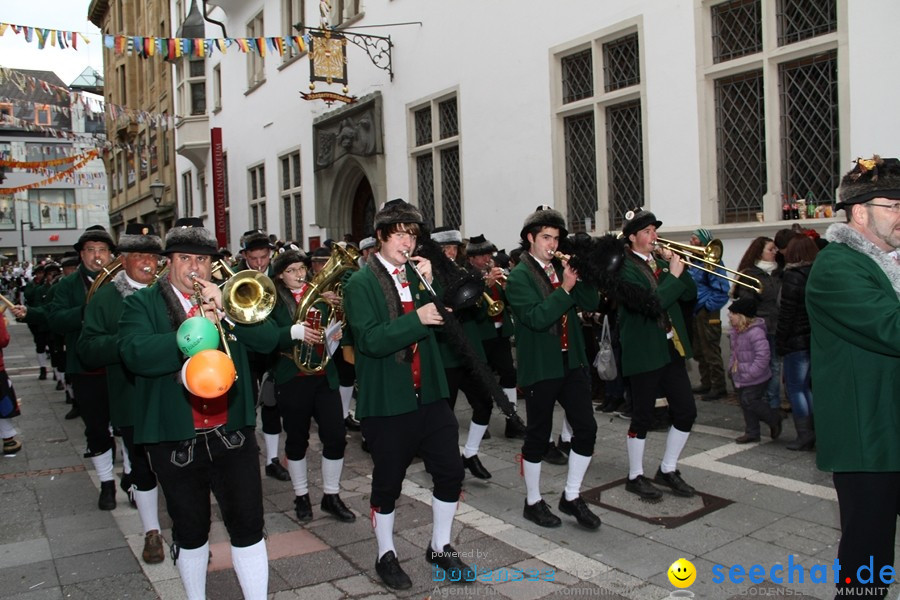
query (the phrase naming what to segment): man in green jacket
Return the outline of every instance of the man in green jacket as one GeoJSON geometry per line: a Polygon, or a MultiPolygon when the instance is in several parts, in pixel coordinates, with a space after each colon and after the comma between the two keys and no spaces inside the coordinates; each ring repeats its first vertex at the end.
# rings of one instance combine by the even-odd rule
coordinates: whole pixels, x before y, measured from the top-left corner
{"type": "Polygon", "coordinates": [[[681,302],[691,303],[696,299],[697,289],[694,280],[677,254],[666,251],[664,257],[655,257],[657,230],[662,224],[651,211],[638,210],[627,212],[622,232],[629,244],[621,275],[624,284],[638,302],[619,301],[619,319],[623,376],[629,380],[633,409],[626,444],[629,462],[629,472],[626,490],[646,500],[659,500],[662,493],[643,476],[643,456],[647,432],[651,428],[656,398],[663,394],[667,399],[671,426],[668,432],[665,451],[653,481],[671,489],[675,495],[691,497],[696,491],[681,478],[677,463],[696,417],[696,406],[685,364],[692,356],[689,333],[684,322],[681,302]],[[655,305],[654,314],[640,313],[633,307],[655,305]]]}
{"type": "Polygon", "coordinates": [[[559,242],[568,234],[561,213],[547,206],[540,206],[526,219],[520,234],[523,250],[520,263],[509,273],[506,294],[514,316],[518,366],[518,383],[525,393],[527,424],[522,463],[527,495],[523,511],[525,518],[543,527],[559,527],[561,519],[552,513],[540,493],[541,462],[550,444],[554,406],[559,401],[573,430],[566,484],[558,505],[560,511],[575,518],[581,526],[591,530],[599,529],[601,521],[588,507],[580,495],[581,486],[593,454],[597,429],[591,398],[589,368],[578,310],[595,311],[599,303],[599,294],[596,288],[578,280],[578,274],[567,261],[554,258],[559,242]]]}
{"type": "MultiPolygon", "coordinates": [[[[247,356],[248,350],[267,354],[276,348],[277,330],[269,320],[249,325],[232,324],[222,311],[222,291],[211,281],[212,259],[219,257],[215,239],[198,218],[181,218],[167,234],[164,254],[169,258],[169,273],[155,284],[126,297],[119,323],[119,350],[124,367],[135,375],[134,442],[144,445],[165,497],[167,509],[173,523],[173,555],[188,598],[205,598],[211,511],[210,492],[216,497],[231,543],[232,561],[245,598],[266,598],[268,575],[258,448],[255,433],[256,416],[253,387],[247,356]],[[175,333],[186,319],[194,316],[222,322],[237,379],[223,395],[207,398],[190,393],[181,379],[185,362],[175,333]]],[[[203,361],[203,352],[190,359],[203,361]]]]}
{"type": "MultiPolygon", "coordinates": [[[[45,275],[45,267],[42,263],[34,267],[32,271],[32,280],[25,284],[22,295],[25,306],[39,306],[47,287],[43,282],[45,275]]],[[[31,332],[35,342],[36,354],[39,367],[39,380],[46,380],[47,376],[48,350],[48,345],[47,341],[48,335],[46,331],[42,331],[36,324],[28,324],[28,327],[31,332]]]]}
{"type": "Polygon", "coordinates": [[[371,498],[372,517],[378,548],[375,570],[386,585],[394,589],[408,589],[413,584],[399,563],[393,541],[395,507],[407,469],[416,454],[422,457],[433,482],[433,531],[425,559],[446,571],[454,581],[473,578],[472,573],[449,543],[453,521],[465,471],[458,449],[458,423],[447,402],[448,388],[438,347],[432,327],[443,324],[443,318],[420,282],[416,269],[430,285],[432,277],[430,260],[410,256],[415,250],[417,237],[423,234],[423,216],[416,207],[398,199],[387,203],[375,214],[375,225],[378,252],[369,256],[365,266],[350,277],[344,288],[345,313],[354,339],[359,392],[357,414],[374,463],[371,498]]]}
{"type": "Polygon", "coordinates": [[[840,181],[838,209],[844,209],[847,223],[830,225],[825,236],[830,243],[817,255],[807,283],[806,302],[811,331],[811,375],[815,390],[815,421],[818,468],[833,472],[833,482],[838,498],[842,533],[837,556],[842,570],[836,598],[851,596],[886,597],[889,580],[882,579],[882,569],[894,566],[895,531],[900,501],[900,335],[900,267],[895,254],[900,245],[900,159],[877,157],[857,160],[856,166],[840,181]],[[861,584],[856,575],[860,566],[873,567],[871,583],[861,584]]]}
{"type": "Polygon", "coordinates": [[[129,223],[118,242],[118,249],[121,254],[122,269],[95,292],[85,308],[84,322],[77,346],[78,355],[87,369],[105,368],[109,396],[109,421],[117,435],[122,437],[128,460],[125,466],[130,468],[123,473],[121,487],[133,499],[142,522],[145,538],[142,559],[150,565],[164,561],[165,555],[158,515],[158,491],[156,477],[151,469],[143,446],[134,444],[134,418],[135,388],[134,375],[123,367],[117,345],[118,324],[125,298],[153,283],[157,272],[159,255],[163,252],[162,242],[151,226],[138,223],[129,223]]]}

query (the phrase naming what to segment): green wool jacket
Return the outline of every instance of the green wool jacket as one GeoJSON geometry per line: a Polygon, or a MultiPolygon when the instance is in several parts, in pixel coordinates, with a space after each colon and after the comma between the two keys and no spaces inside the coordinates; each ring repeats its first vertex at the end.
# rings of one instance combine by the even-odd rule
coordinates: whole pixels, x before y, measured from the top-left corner
{"type": "Polygon", "coordinates": [[[46,316],[51,332],[64,336],[67,350],[65,371],[67,375],[84,373],[89,370],[82,363],[78,354],[75,350],[81,332],[87,292],[90,284],[85,282],[87,277],[93,278],[97,273],[89,271],[81,263],[76,271],[60,279],[54,286],[56,290],[47,305],[41,307],[46,316]]]}
{"type": "MultiPolygon", "coordinates": [[[[154,285],[139,291],[125,299],[119,326],[118,346],[124,367],[135,374],[135,400],[134,431],[136,443],[153,443],[191,439],[196,435],[188,392],[180,381],[180,374],[185,358],[176,345],[176,331],[171,324],[165,301],[160,291],[161,285],[170,285],[165,277],[154,285]]],[[[226,334],[233,334],[237,340],[228,340],[238,378],[228,393],[228,415],[226,429],[231,431],[256,424],[254,385],[247,359],[247,350],[268,354],[274,350],[278,337],[275,325],[269,319],[254,325],[233,325],[223,320],[226,334]]]]}
{"type": "Polygon", "coordinates": [[[110,422],[117,427],[134,425],[134,408],[135,386],[134,375],[123,368],[117,345],[118,325],[123,305],[123,297],[113,282],[104,285],[95,293],[85,309],[83,325],[76,349],[83,366],[91,370],[105,367],[109,394],[110,412],[110,422]]]}
{"type": "MultiPolygon", "coordinates": [[[[275,356],[276,360],[272,370],[275,384],[283,384],[288,382],[300,372],[292,358],[294,348],[298,345],[298,341],[291,338],[290,329],[294,323],[293,318],[296,311],[296,306],[288,307],[283,300],[282,295],[278,293],[276,305],[270,317],[277,329],[278,339],[275,356]]],[[[338,373],[333,360],[329,360],[326,365],[324,375],[327,377],[330,389],[337,389],[339,385],[338,373]]],[[[341,351],[339,346],[336,352],[341,351]]]]}
{"type": "Polygon", "coordinates": [[[806,289],[806,304],[811,330],[811,375],[814,387],[817,466],[824,471],[843,472],[875,472],[900,471],[900,300],[884,271],[868,256],[842,243],[832,242],[819,253],[814,261],[806,289]]]}
{"type": "MultiPolygon", "coordinates": [[[[657,320],[651,319],[630,310],[619,302],[619,323],[620,341],[622,348],[622,373],[625,377],[658,369],[669,363],[671,359],[666,331],[661,328],[657,320]]],[[[668,262],[661,259],[656,259],[657,266],[662,270],[657,281],[656,294],[662,307],[666,312],[685,350],[685,359],[692,358],[692,349],[680,302],[693,302],[697,296],[696,284],[686,267],[681,276],[676,278],[668,272],[668,262]]],[[[651,291],[651,284],[648,278],[649,267],[646,272],[629,257],[624,262],[620,275],[623,282],[651,291]]]]}
{"type": "MultiPolygon", "coordinates": [[[[539,381],[564,377],[565,373],[559,335],[554,334],[552,327],[568,314],[568,369],[588,366],[582,329],[578,316],[578,310],[595,311],[599,304],[599,294],[596,287],[579,281],[568,294],[560,286],[544,298],[531,270],[523,260],[510,273],[507,280],[506,294],[513,317],[515,327],[517,370],[517,382],[519,386],[528,386],[539,381]]],[[[562,267],[556,267],[558,279],[562,280],[562,267]]]]}
{"type": "MultiPolygon", "coordinates": [[[[355,347],[355,364],[359,390],[356,413],[357,418],[398,415],[416,411],[418,404],[413,385],[412,371],[409,363],[399,360],[395,354],[417,343],[421,366],[421,404],[427,404],[447,398],[449,393],[439,349],[432,328],[422,324],[414,310],[391,321],[384,294],[375,275],[367,265],[351,276],[344,287],[344,307],[355,347]]],[[[416,308],[431,302],[430,294],[423,289],[415,272],[407,264],[406,272],[416,308]]]]}

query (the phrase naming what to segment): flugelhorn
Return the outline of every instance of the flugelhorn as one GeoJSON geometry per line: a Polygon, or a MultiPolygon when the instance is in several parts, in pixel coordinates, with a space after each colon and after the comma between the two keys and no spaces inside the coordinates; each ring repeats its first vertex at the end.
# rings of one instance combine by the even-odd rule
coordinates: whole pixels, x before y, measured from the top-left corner
{"type": "Polygon", "coordinates": [[[736,284],[752,289],[757,293],[761,293],[763,287],[761,281],[756,278],[725,267],[719,263],[723,252],[723,245],[720,240],[714,239],[704,246],[696,246],[673,241],[662,238],[658,238],[653,244],[656,249],[664,249],[676,254],[689,266],[706,272],[736,284]],[[730,277],[718,272],[717,268],[736,276],[730,277]],[[741,281],[741,277],[749,282],[741,281]]]}

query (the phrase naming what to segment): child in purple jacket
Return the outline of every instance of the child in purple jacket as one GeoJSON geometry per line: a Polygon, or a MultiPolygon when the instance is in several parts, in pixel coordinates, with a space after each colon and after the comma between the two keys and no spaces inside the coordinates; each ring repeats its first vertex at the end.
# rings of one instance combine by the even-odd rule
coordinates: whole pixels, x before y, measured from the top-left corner
{"type": "Polygon", "coordinates": [[[765,321],[756,317],[757,303],[751,296],[744,296],[734,301],[728,308],[731,327],[731,356],[728,371],[740,400],[745,422],[745,433],[734,441],[739,444],[743,444],[760,441],[760,421],[769,424],[771,439],[777,439],[781,432],[781,417],[778,410],[771,408],[764,398],[766,388],[771,377],[769,344],[767,339],[765,321]]]}

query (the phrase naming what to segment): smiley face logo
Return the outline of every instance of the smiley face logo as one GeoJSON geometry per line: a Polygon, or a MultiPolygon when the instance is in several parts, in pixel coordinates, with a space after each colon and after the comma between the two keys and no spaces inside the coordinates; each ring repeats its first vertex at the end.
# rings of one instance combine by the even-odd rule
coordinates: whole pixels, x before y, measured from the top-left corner
{"type": "Polygon", "coordinates": [[[692,585],[695,581],[697,572],[693,564],[684,558],[680,558],[671,565],[667,572],[670,583],[677,588],[686,588],[692,585]]]}

